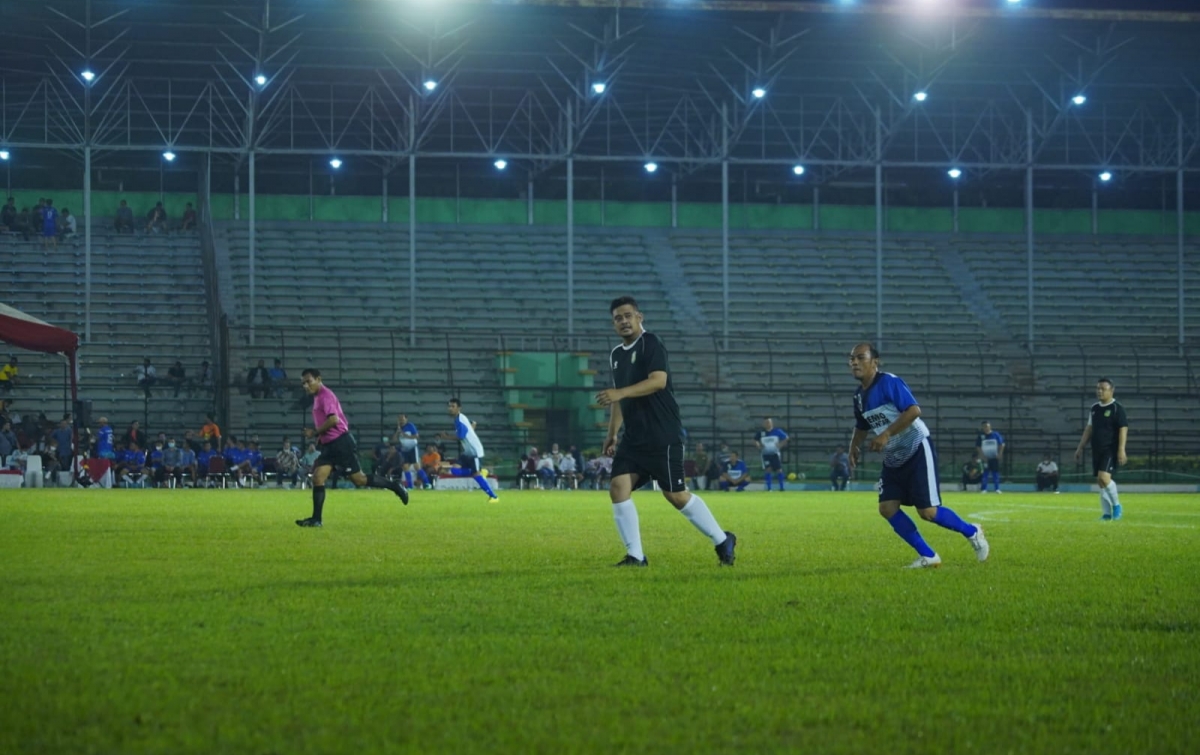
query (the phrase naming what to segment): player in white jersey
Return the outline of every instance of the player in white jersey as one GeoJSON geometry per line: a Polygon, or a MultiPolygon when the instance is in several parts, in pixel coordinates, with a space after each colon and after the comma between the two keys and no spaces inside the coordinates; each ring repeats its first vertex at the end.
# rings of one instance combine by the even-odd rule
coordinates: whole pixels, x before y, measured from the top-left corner
{"type": "Polygon", "coordinates": [[[439,437],[446,439],[456,438],[460,442],[461,452],[455,466],[451,467],[451,473],[456,476],[471,476],[492,501],[499,501],[498,496],[491,488],[486,479],[487,470],[482,468],[482,461],[484,457],[484,448],[475,431],[473,423],[461,412],[461,401],[457,398],[451,398],[448,403],[448,411],[455,421],[455,431],[453,435],[442,433],[439,437]]]}
{"type": "Polygon", "coordinates": [[[972,545],[979,561],[987,560],[990,549],[981,527],[967,523],[941,503],[936,456],[929,439],[929,430],[920,418],[921,410],[907,385],[898,376],[879,371],[879,353],[872,344],[863,343],[854,347],[849,358],[851,373],[861,383],[854,396],[856,425],[849,451],[851,470],[857,465],[861,445],[870,435],[869,450],[883,453],[883,465],[879,487],[879,511],[898,535],[917,551],[918,557],[908,568],[938,567],[942,560],[923,539],[914,523],[900,508],[905,505],[914,506],[922,518],[963,535],[972,545]]]}

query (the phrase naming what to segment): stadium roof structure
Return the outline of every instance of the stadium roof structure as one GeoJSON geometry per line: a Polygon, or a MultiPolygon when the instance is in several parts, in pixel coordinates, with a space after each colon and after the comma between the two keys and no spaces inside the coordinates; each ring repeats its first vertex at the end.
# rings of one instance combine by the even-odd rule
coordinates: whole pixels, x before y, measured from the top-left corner
{"type": "Polygon", "coordinates": [[[955,167],[972,179],[1023,170],[1029,165],[1066,186],[1090,186],[1104,169],[1128,177],[1200,172],[1200,9],[1178,0],[881,0],[788,2],[724,0],[343,0],[51,0],[0,5],[0,148],[16,154],[38,150],[40,166],[61,158],[78,163],[84,150],[100,165],[205,152],[238,166],[253,152],[284,171],[336,156],[384,175],[414,156],[422,160],[423,179],[449,181],[464,163],[485,174],[498,157],[532,177],[561,170],[565,159],[637,173],[652,159],[674,182],[729,164],[749,176],[786,176],[798,164],[811,185],[870,176],[877,166],[894,173],[955,167]]]}

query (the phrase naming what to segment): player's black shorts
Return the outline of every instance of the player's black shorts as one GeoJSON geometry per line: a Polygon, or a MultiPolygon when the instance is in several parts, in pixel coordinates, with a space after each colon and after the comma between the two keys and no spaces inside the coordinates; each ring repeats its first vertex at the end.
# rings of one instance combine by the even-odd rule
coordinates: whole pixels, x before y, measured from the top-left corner
{"type": "Polygon", "coordinates": [[[1093,474],[1096,475],[1101,472],[1105,472],[1115,476],[1117,469],[1117,456],[1116,449],[1093,449],[1093,474]]]}
{"type": "Polygon", "coordinates": [[[639,485],[651,479],[657,482],[661,490],[668,492],[681,492],[686,489],[684,473],[684,444],[672,444],[667,446],[630,448],[623,444],[619,444],[613,460],[611,477],[615,478],[621,475],[632,474],[639,478],[639,485]]]}
{"type": "Polygon", "coordinates": [[[990,458],[985,460],[986,462],[986,467],[988,471],[998,473],[1000,470],[1000,462],[998,458],[990,458]]]}
{"type": "Polygon", "coordinates": [[[415,446],[410,449],[401,449],[400,452],[401,459],[403,464],[417,464],[417,447],[415,446]]]}
{"type": "Polygon", "coordinates": [[[357,452],[357,444],[351,433],[347,432],[330,442],[320,446],[320,454],[313,465],[314,469],[324,466],[331,466],[342,475],[350,476],[362,471],[357,452]]]}
{"type": "Polygon", "coordinates": [[[782,462],[779,454],[762,454],[763,469],[772,472],[782,472],[782,462]]]}
{"type": "Polygon", "coordinates": [[[479,457],[464,454],[458,457],[456,461],[457,466],[463,469],[468,470],[476,474],[480,473],[481,469],[481,461],[479,457]]]}

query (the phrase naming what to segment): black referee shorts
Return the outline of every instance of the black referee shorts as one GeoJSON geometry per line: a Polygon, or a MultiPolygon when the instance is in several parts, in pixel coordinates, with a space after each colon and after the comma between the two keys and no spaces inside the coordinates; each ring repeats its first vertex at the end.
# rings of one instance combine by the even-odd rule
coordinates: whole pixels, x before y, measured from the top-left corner
{"type": "Polygon", "coordinates": [[[1117,469],[1117,454],[1115,449],[1099,449],[1093,451],[1093,474],[1097,475],[1101,472],[1105,472],[1115,476],[1117,469]]]}
{"type": "Polygon", "coordinates": [[[353,436],[348,432],[326,444],[322,444],[320,448],[320,455],[313,465],[314,469],[324,466],[331,466],[344,476],[350,476],[362,471],[357,452],[357,445],[353,436]]]}
{"type": "Polygon", "coordinates": [[[666,492],[683,492],[686,488],[684,473],[684,444],[672,444],[667,446],[630,448],[623,444],[619,444],[613,460],[611,476],[615,478],[621,475],[630,474],[635,475],[640,479],[634,488],[650,479],[658,483],[660,489],[666,492]]]}

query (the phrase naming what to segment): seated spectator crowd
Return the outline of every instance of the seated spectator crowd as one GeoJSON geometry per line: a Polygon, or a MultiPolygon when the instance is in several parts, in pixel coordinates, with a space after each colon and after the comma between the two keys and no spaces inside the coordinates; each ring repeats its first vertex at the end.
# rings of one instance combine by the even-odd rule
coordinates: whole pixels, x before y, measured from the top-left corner
{"type": "MultiPolygon", "coordinates": [[[[58,238],[66,239],[78,235],[78,218],[67,208],[57,209],[52,198],[38,198],[36,205],[18,208],[16,197],[8,197],[6,202],[0,210],[0,224],[5,232],[22,236],[27,241],[33,238],[40,238],[44,246],[57,243],[58,238]]],[[[173,229],[179,232],[195,231],[198,217],[192,203],[187,203],[177,223],[172,224],[162,202],[158,202],[146,214],[143,221],[137,221],[126,200],[121,199],[113,222],[113,229],[119,233],[168,233],[173,229]]]]}

